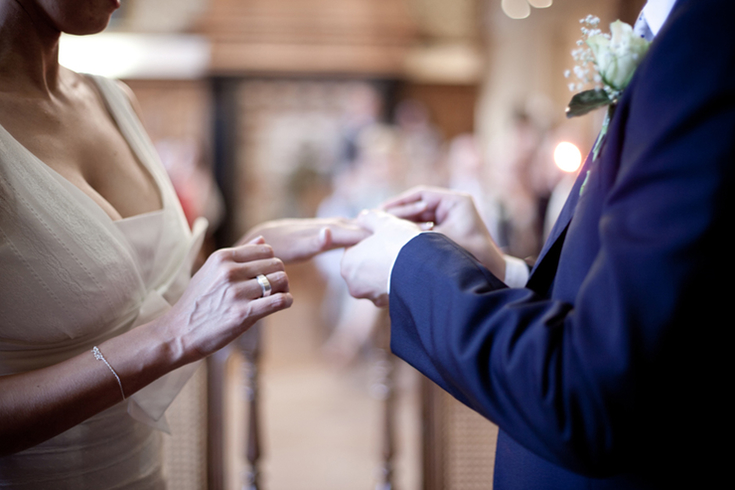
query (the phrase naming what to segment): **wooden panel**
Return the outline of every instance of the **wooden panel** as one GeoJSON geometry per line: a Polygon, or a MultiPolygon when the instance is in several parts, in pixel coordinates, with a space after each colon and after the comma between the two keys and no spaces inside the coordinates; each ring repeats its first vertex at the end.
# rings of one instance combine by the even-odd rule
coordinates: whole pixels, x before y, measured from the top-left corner
{"type": "Polygon", "coordinates": [[[620,19],[625,22],[633,25],[646,2],[646,0],[619,0],[619,5],[618,10],[620,19]]]}
{"type": "Polygon", "coordinates": [[[207,36],[212,41],[212,61],[211,68],[214,73],[353,73],[394,74],[402,72],[405,53],[416,37],[415,24],[402,0],[213,0],[209,9],[199,22],[196,31],[207,36]]]}
{"type": "Polygon", "coordinates": [[[497,426],[459,402],[428,379],[424,379],[423,390],[423,431],[424,435],[423,448],[423,490],[491,490],[493,486],[495,451],[498,430],[497,426]]]}
{"type": "Polygon", "coordinates": [[[262,75],[276,74],[281,75],[303,74],[356,75],[388,77],[403,73],[407,52],[407,47],[397,46],[355,45],[349,44],[315,44],[263,43],[259,44],[230,42],[220,42],[213,45],[210,71],[217,75],[255,74],[262,75]]]}
{"type": "Polygon", "coordinates": [[[154,142],[168,139],[193,139],[203,144],[208,141],[211,126],[210,115],[211,100],[209,82],[202,80],[126,80],[127,85],[133,90],[142,110],[141,118],[147,131],[154,142]]]}
{"type": "Polygon", "coordinates": [[[163,441],[164,461],[164,470],[166,474],[168,488],[180,490],[200,490],[207,487],[207,400],[205,395],[207,391],[207,374],[206,363],[202,363],[166,412],[166,416],[172,431],[171,435],[164,435],[163,441]]]}
{"type": "Polygon", "coordinates": [[[432,120],[439,129],[446,140],[450,139],[460,134],[473,132],[475,124],[475,111],[479,90],[476,85],[447,85],[425,84],[405,84],[400,91],[399,99],[414,99],[424,104],[428,109],[432,120]]]}

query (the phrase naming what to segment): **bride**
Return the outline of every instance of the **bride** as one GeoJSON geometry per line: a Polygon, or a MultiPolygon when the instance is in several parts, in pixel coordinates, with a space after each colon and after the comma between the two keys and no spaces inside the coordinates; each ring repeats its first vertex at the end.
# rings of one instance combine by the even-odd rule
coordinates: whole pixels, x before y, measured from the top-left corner
{"type": "Polygon", "coordinates": [[[345,220],[291,220],[266,223],[252,230],[235,247],[216,251],[192,278],[191,269],[207,224],[199,220],[190,231],[171,185],[136,115],[131,93],[115,81],[74,73],[58,65],[59,33],[88,34],[103,30],[120,0],[0,0],[0,488],[165,489],[161,471],[159,430],[166,428],[164,412],[200,360],[229,343],[262,317],[291,306],[283,262],[305,259],[328,248],[352,245],[366,233],[345,220]]]}

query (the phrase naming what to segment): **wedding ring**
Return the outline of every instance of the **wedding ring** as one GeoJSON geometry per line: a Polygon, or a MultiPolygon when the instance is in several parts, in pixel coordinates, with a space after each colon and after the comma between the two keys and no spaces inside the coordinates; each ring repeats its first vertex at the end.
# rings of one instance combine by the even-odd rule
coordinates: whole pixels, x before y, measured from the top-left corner
{"type": "Polygon", "coordinates": [[[267,297],[271,295],[272,289],[270,282],[265,275],[260,274],[256,276],[256,280],[261,287],[262,295],[261,297],[267,297]]]}

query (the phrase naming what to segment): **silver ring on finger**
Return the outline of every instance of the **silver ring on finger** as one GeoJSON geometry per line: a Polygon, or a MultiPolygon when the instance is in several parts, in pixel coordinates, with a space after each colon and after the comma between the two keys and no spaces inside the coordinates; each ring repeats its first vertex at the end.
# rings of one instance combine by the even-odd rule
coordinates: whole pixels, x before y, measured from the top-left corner
{"type": "Polygon", "coordinates": [[[262,293],[261,297],[267,297],[271,295],[272,291],[272,287],[270,282],[266,276],[262,274],[256,275],[256,279],[261,289],[262,293]]]}

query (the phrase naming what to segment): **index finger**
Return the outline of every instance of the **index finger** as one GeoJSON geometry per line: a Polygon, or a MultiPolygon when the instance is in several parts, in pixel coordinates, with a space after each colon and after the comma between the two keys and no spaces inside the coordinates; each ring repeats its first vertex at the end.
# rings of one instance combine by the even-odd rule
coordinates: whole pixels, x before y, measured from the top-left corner
{"type": "Polygon", "coordinates": [[[255,260],[267,259],[274,257],[274,252],[272,247],[265,243],[249,243],[227,249],[230,259],[236,262],[249,262],[255,260]]]}
{"type": "Polygon", "coordinates": [[[433,215],[428,209],[428,203],[422,200],[405,204],[399,204],[385,210],[389,213],[399,218],[417,221],[425,221],[430,220],[433,215]]]}
{"type": "Polygon", "coordinates": [[[351,246],[370,236],[371,232],[355,223],[342,223],[344,224],[332,225],[326,228],[329,230],[329,239],[326,245],[329,248],[337,248],[351,246]]]}
{"type": "Polygon", "coordinates": [[[387,210],[393,207],[400,206],[421,201],[423,197],[423,188],[412,188],[384,202],[380,207],[382,210],[387,210]]]}

